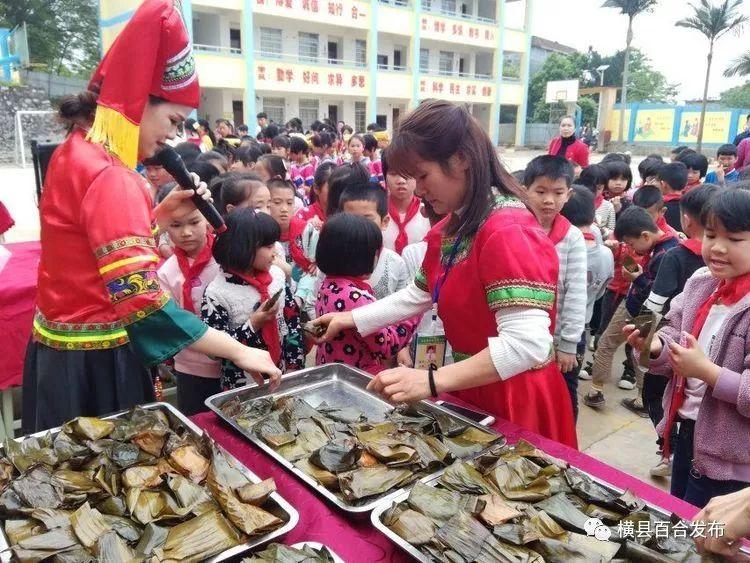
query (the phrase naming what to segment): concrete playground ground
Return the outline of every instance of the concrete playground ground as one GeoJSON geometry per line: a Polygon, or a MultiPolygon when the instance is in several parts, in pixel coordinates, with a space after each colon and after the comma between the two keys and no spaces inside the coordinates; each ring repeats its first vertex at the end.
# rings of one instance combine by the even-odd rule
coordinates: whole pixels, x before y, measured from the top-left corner
{"type": "MultiPolygon", "coordinates": [[[[624,355],[622,349],[615,359],[611,383],[605,391],[607,405],[600,413],[582,404],[582,399],[589,387],[589,382],[579,381],[579,417],[577,426],[580,450],[621,470],[668,491],[670,481],[664,478],[654,479],[649,476],[648,469],[658,463],[656,436],[650,421],[633,414],[620,405],[620,399],[633,396],[634,391],[622,391],[616,385],[621,372],[624,355]]],[[[8,208],[17,225],[6,234],[6,243],[39,240],[39,223],[35,197],[35,188],[32,168],[0,167],[0,199],[8,208]]],[[[503,162],[509,171],[522,169],[534,157],[543,152],[503,150],[500,155],[503,162]]],[[[634,158],[632,165],[635,178],[638,158],[634,158]]],[[[592,161],[601,160],[601,155],[592,155],[592,161]]]]}

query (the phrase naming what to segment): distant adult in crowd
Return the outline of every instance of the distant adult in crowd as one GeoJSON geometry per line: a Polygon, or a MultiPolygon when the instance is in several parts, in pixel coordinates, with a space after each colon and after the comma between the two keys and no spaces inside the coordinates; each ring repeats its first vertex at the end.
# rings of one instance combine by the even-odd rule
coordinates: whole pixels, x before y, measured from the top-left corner
{"type": "Polygon", "coordinates": [[[736,135],[733,142],[734,146],[739,146],[741,142],[745,139],[750,138],[750,115],[747,115],[746,122],[744,130],[736,135]]]}
{"type": "Polygon", "coordinates": [[[564,116],[561,121],[559,128],[560,135],[551,140],[548,150],[548,154],[556,156],[561,156],[583,168],[589,166],[589,147],[576,137],[575,132],[575,123],[573,117],[569,116],[564,116]]]}
{"type": "Polygon", "coordinates": [[[217,141],[234,135],[234,128],[232,124],[229,120],[221,118],[216,120],[215,134],[217,141]]]}
{"type": "Polygon", "coordinates": [[[257,123],[255,132],[256,138],[268,124],[268,118],[266,112],[260,112],[256,115],[257,123]]]}

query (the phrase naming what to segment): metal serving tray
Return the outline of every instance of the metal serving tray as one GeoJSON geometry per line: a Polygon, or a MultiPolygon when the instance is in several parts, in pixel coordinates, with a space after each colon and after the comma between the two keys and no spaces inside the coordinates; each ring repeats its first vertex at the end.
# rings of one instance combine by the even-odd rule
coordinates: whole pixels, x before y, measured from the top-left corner
{"type": "MultiPolygon", "coordinates": [[[[434,563],[434,560],[395,533],[382,522],[383,514],[395,504],[399,504],[407,499],[413,485],[401,492],[389,501],[380,503],[371,514],[371,521],[374,527],[416,560],[425,563],[434,563]]],[[[614,486],[570,464],[569,465],[595,482],[614,493],[623,494],[625,490],[614,486]]],[[[646,502],[645,506],[662,521],[669,521],[672,515],[652,503],[646,502]]],[[[420,480],[421,482],[430,486],[436,486],[439,475],[433,475],[420,480]]],[[[741,548],[742,553],[750,555],[749,549],[741,548]]],[[[473,459],[483,454],[479,453],[473,459]]]]}
{"type": "MultiPolygon", "coordinates": [[[[249,386],[224,392],[208,398],[205,404],[223,420],[321,495],[344,511],[355,514],[361,514],[373,510],[378,504],[386,502],[402,493],[406,489],[402,487],[391,492],[374,497],[366,503],[355,505],[349,504],[285,459],[258,437],[244,429],[222,413],[221,407],[226,401],[236,398],[244,402],[264,397],[299,396],[315,408],[324,401],[329,405],[352,407],[359,409],[369,420],[376,422],[384,420],[385,414],[393,410],[394,406],[381,398],[365,389],[372,378],[368,373],[342,364],[336,363],[297,371],[283,376],[279,387],[273,392],[269,392],[268,387],[249,386]]],[[[427,410],[440,412],[486,432],[498,434],[490,429],[431,402],[422,401],[421,405],[427,410]]],[[[426,477],[438,476],[443,473],[442,469],[426,477]]]]}
{"type": "MultiPolygon", "coordinates": [[[[229,560],[248,551],[264,545],[282,536],[295,527],[299,520],[299,513],[282,496],[275,492],[270,495],[268,503],[264,508],[285,522],[283,526],[269,533],[252,538],[246,542],[206,560],[206,563],[217,563],[229,560]]],[[[155,402],[140,407],[149,410],[159,410],[167,416],[171,426],[182,425],[195,436],[202,436],[205,432],[169,403],[155,402]]],[[[227,460],[249,479],[252,483],[259,483],[261,479],[222,447],[217,444],[220,451],[226,456],[227,460]]],[[[0,520],[0,553],[0,562],[5,563],[12,561],[9,542],[4,530],[4,520],[0,520]]],[[[50,433],[54,436],[61,431],[61,426],[53,429],[43,431],[14,439],[19,442],[30,437],[40,437],[50,433]]],[[[126,410],[100,418],[120,418],[126,415],[130,410],[126,410]]],[[[0,454],[4,455],[4,447],[0,447],[0,454]]]]}
{"type": "Polygon", "coordinates": [[[319,550],[324,547],[328,550],[331,555],[333,559],[334,563],[344,563],[346,562],[331,549],[331,548],[324,544],[317,542],[313,542],[307,541],[294,544],[290,546],[297,549],[303,549],[306,545],[314,549],[319,550]]]}

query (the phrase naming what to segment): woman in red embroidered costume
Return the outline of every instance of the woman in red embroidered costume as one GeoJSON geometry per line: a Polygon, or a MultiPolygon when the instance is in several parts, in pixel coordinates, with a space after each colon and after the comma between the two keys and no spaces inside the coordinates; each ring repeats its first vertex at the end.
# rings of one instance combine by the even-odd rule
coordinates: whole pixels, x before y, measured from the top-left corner
{"type": "MultiPolygon", "coordinates": [[[[189,39],[178,3],[172,0],[145,0],[108,51],[93,76],[87,92],[69,98],[61,106],[60,115],[69,126],[69,135],[51,157],[40,204],[42,256],[39,269],[38,305],[24,370],[23,432],[47,429],[78,415],[94,416],[154,400],[154,391],[146,366],[155,365],[188,347],[196,352],[229,359],[249,372],[267,373],[275,384],[281,374],[266,352],[248,348],[203,324],[198,317],[179,307],[162,289],[155,270],[159,259],[154,241],[153,220],[165,226],[170,217],[186,215],[196,210],[190,199],[193,190],[175,190],[154,210],[143,178],[134,171],[137,161],[152,157],[176,132],[176,128],[199,103],[199,88],[189,39]]],[[[198,185],[198,192],[208,198],[205,185],[198,185]]]]}
{"type": "Polygon", "coordinates": [[[394,403],[417,401],[442,392],[451,393],[468,402],[550,438],[575,447],[576,437],[571,404],[566,398],[566,385],[553,360],[552,346],[558,261],[555,249],[523,201],[523,196],[511,176],[501,167],[489,138],[463,106],[436,100],[425,102],[401,121],[388,152],[389,169],[417,181],[416,194],[432,205],[436,212],[450,214],[427,234],[428,251],[414,283],[396,294],[350,312],[329,314],[315,322],[328,328],[323,341],[353,327],[363,335],[429,310],[435,302],[456,362],[433,372],[432,388],[429,372],[401,367],[379,373],[369,387],[394,403]]]}

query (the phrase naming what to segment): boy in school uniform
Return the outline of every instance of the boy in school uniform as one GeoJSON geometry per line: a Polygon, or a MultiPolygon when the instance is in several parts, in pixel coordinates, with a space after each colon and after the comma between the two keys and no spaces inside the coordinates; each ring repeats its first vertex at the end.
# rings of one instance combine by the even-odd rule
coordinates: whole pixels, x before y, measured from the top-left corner
{"type": "MultiPolygon", "coordinates": [[[[570,197],[574,173],[572,165],[565,158],[551,155],[543,155],[533,159],[526,168],[524,182],[530,206],[544,230],[555,245],[559,261],[557,304],[554,341],[557,363],[570,389],[577,384],[579,363],[578,348],[585,325],[587,298],[586,247],[582,232],[571,224],[560,212],[570,197]]],[[[574,401],[574,412],[577,405],[574,401]]]]}
{"type": "MultiPolygon", "coordinates": [[[[615,351],[627,340],[622,329],[640,313],[644,303],[650,292],[661,262],[666,251],[679,244],[677,239],[658,228],[652,216],[642,207],[633,206],[623,211],[618,220],[615,233],[617,240],[626,243],[641,255],[649,256],[645,266],[638,265],[634,272],[623,267],[623,275],[632,281],[625,300],[618,306],[600,340],[594,358],[591,389],[584,399],[584,403],[591,408],[599,409],[605,406],[604,385],[610,378],[615,351]]],[[[636,372],[636,387],[640,390],[642,384],[636,372]]]]}
{"type": "Polygon", "coordinates": [[[658,177],[665,207],[666,207],[665,218],[666,222],[674,229],[678,231],[681,229],[681,217],[679,205],[688,181],[688,170],[685,164],[681,162],[675,162],[664,165],[659,171],[658,177]]]}
{"type": "MultiPolygon", "coordinates": [[[[362,216],[372,221],[383,231],[387,228],[390,218],[388,213],[387,198],[384,190],[375,184],[363,184],[358,186],[351,186],[345,189],[341,196],[339,203],[339,211],[362,216]]],[[[406,265],[402,257],[393,250],[383,247],[379,254],[375,268],[370,278],[370,283],[377,299],[381,299],[407,286],[409,281],[406,265]]]]}
{"type": "Polygon", "coordinates": [[[688,170],[688,177],[685,190],[688,191],[700,185],[708,172],[708,159],[703,155],[692,150],[688,150],[683,152],[678,158],[678,161],[684,163],[688,170]]]}
{"type": "Polygon", "coordinates": [[[739,181],[739,172],[735,167],[737,160],[737,147],[732,144],[726,144],[719,147],[717,151],[717,167],[706,175],[705,182],[722,186],[739,181]]]}
{"type": "MultiPolygon", "coordinates": [[[[570,198],[561,210],[561,215],[582,232],[586,250],[586,302],[585,323],[587,327],[593,316],[594,305],[604,294],[614,273],[614,260],[612,252],[603,245],[601,236],[595,221],[595,197],[585,186],[573,185],[570,198]]],[[[571,397],[576,419],[578,414],[578,400],[577,396],[578,378],[574,370],[571,377],[565,377],[571,397]]],[[[577,356],[580,365],[585,352],[587,332],[585,330],[577,346],[577,356]]]]}

